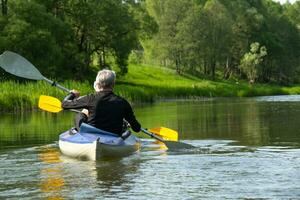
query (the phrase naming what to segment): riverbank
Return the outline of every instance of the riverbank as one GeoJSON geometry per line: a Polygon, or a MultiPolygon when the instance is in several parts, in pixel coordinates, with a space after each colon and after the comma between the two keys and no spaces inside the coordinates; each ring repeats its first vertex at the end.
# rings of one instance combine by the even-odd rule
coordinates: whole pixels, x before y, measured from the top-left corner
{"type": "MultiPolygon", "coordinates": [[[[200,79],[196,77],[188,75],[179,76],[172,70],[160,67],[129,65],[129,73],[123,77],[117,77],[116,93],[133,103],[140,102],[152,102],[158,99],[169,98],[188,98],[211,97],[239,97],[260,96],[275,95],[300,94],[300,86],[288,87],[274,86],[258,84],[250,86],[245,82],[233,82],[227,81],[217,82],[200,79]]],[[[11,81],[6,81],[0,83],[0,111],[18,111],[35,109],[38,103],[38,99],[41,94],[53,96],[62,99],[66,94],[66,93],[41,81],[30,81],[21,84],[11,81]]],[[[68,88],[74,88],[80,91],[82,95],[93,92],[92,84],[85,82],[66,81],[61,83],[64,86],[68,88]]]]}

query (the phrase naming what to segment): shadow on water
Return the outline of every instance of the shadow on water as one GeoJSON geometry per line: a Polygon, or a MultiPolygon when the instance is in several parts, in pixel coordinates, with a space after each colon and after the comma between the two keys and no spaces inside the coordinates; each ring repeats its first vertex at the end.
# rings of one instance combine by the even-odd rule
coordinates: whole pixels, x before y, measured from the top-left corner
{"type": "Polygon", "coordinates": [[[96,164],[95,168],[97,176],[97,182],[98,186],[102,188],[101,191],[102,192],[104,196],[108,196],[117,195],[118,191],[126,192],[131,190],[132,184],[131,186],[132,179],[128,177],[134,176],[134,174],[136,174],[139,169],[140,165],[143,161],[143,160],[132,158],[128,158],[126,159],[113,159],[108,160],[108,159],[97,161],[96,164]]]}

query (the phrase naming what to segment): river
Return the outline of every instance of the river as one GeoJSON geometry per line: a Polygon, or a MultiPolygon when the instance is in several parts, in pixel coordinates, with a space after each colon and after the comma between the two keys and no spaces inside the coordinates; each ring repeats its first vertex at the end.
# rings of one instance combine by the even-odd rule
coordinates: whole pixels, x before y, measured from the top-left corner
{"type": "Polygon", "coordinates": [[[143,146],[139,153],[124,158],[116,159],[95,161],[81,161],[63,156],[59,150],[57,142],[59,133],[72,126],[74,114],[68,111],[57,114],[51,114],[40,111],[30,113],[14,114],[4,113],[0,118],[0,199],[152,199],[281,199],[300,199],[300,96],[280,96],[249,98],[206,98],[195,100],[177,100],[163,101],[152,104],[134,105],[135,115],[145,128],[163,126],[178,130],[182,141],[196,146],[196,149],[169,152],[151,145],[151,139],[143,139],[143,146]]]}

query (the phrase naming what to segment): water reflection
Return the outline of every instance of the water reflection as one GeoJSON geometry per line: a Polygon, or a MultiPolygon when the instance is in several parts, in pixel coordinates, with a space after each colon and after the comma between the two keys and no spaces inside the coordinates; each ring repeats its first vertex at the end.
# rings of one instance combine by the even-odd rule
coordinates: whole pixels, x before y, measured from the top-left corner
{"type": "Polygon", "coordinates": [[[38,155],[38,156],[41,161],[46,164],[47,167],[42,169],[41,172],[41,180],[40,186],[41,190],[44,194],[43,196],[50,200],[60,200],[64,199],[62,196],[61,192],[65,183],[63,176],[63,173],[62,166],[58,164],[61,163],[60,154],[59,150],[57,148],[49,147],[43,147],[38,155]]]}
{"type": "Polygon", "coordinates": [[[105,197],[117,196],[120,192],[125,193],[131,190],[133,181],[140,168],[140,166],[144,159],[140,159],[140,155],[138,154],[122,158],[108,159],[104,159],[96,161],[82,161],[70,158],[60,154],[59,157],[60,163],[57,163],[53,166],[46,169],[48,170],[43,170],[43,173],[47,173],[49,175],[44,178],[41,185],[42,190],[48,198],[59,198],[63,199],[64,196],[68,199],[72,196],[78,196],[82,199],[106,198],[105,197]],[[64,195],[58,196],[62,192],[64,195]],[[63,191],[68,191],[68,194],[67,194],[63,191]],[[51,196],[52,194],[56,194],[56,196],[51,196]],[[64,174],[61,176],[58,174],[64,174]]]}
{"type": "MultiPolygon", "coordinates": [[[[165,126],[179,131],[180,135],[180,139],[187,140],[215,139],[222,140],[232,140],[239,141],[241,145],[261,146],[283,142],[300,142],[298,123],[300,115],[300,104],[296,101],[274,101],[275,96],[272,101],[266,100],[262,98],[226,98],[206,99],[194,101],[178,101],[160,102],[153,104],[148,104],[135,107],[136,116],[145,128],[165,126]]],[[[39,144],[51,143],[57,140],[58,134],[73,125],[73,113],[68,112],[64,112],[57,114],[50,114],[43,112],[32,112],[34,113],[6,114],[0,116],[0,148],[6,148],[9,146],[35,146],[39,144]]],[[[144,134],[138,135],[144,137],[144,134]]]]}
{"type": "Polygon", "coordinates": [[[275,142],[294,141],[300,141],[298,125],[298,119],[300,116],[300,103],[296,102],[266,102],[252,98],[238,99],[240,98],[219,98],[210,100],[196,101],[161,102],[152,108],[151,106],[143,108],[138,113],[142,123],[149,127],[162,126],[166,126],[179,131],[181,139],[197,140],[198,139],[223,139],[239,141],[239,144],[244,145],[259,146],[271,144],[275,142]],[[147,117],[151,112],[151,118],[147,117]]]}
{"type": "Polygon", "coordinates": [[[72,117],[72,113],[64,112],[57,114],[53,114],[40,111],[35,112],[25,112],[21,113],[1,114],[0,117],[0,149],[11,147],[11,148],[18,147],[31,146],[35,146],[39,144],[46,144],[51,143],[57,140],[59,133],[69,128],[73,124],[72,117]]]}

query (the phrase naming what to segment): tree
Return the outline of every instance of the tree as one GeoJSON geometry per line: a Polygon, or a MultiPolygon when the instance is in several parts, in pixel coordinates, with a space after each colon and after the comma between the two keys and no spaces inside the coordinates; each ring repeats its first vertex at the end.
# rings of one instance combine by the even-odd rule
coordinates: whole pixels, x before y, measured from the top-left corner
{"type": "Polygon", "coordinates": [[[1,0],[1,8],[2,14],[3,16],[7,15],[8,9],[7,5],[8,1],[9,0],[1,0]]]}
{"type": "Polygon", "coordinates": [[[155,0],[147,0],[147,7],[159,26],[159,32],[154,36],[152,41],[153,43],[152,47],[153,57],[159,60],[166,65],[174,66],[178,74],[182,73],[183,67],[182,63],[184,55],[183,49],[184,43],[182,39],[179,34],[183,22],[187,14],[192,7],[193,6],[193,2],[189,0],[180,0],[176,1],[170,0],[159,1],[155,0]]]}
{"type": "Polygon", "coordinates": [[[205,42],[204,43],[203,49],[206,53],[205,54],[205,59],[209,69],[208,73],[211,74],[211,78],[215,78],[216,68],[218,63],[225,65],[225,62],[229,55],[229,49],[231,41],[231,27],[232,21],[228,11],[224,5],[217,0],[210,0],[205,3],[204,9],[204,17],[203,18],[205,26],[204,33],[205,42]]]}
{"type": "Polygon", "coordinates": [[[263,1],[262,7],[259,8],[259,10],[264,16],[265,20],[264,25],[258,36],[256,36],[258,42],[263,43],[267,47],[268,51],[268,55],[265,59],[263,63],[262,73],[259,79],[260,82],[276,82],[282,84],[289,84],[293,81],[296,74],[295,71],[299,65],[300,59],[300,34],[299,30],[290,20],[284,13],[284,6],[281,5],[270,0],[266,0],[268,1],[263,1]]]}
{"type": "Polygon", "coordinates": [[[284,10],[283,12],[285,16],[287,16],[290,21],[300,30],[300,1],[297,1],[293,4],[288,3],[283,5],[284,6],[284,10]]]}
{"type": "Polygon", "coordinates": [[[267,50],[265,46],[261,46],[260,48],[260,44],[257,42],[250,44],[250,52],[246,53],[243,57],[241,61],[240,67],[242,71],[246,74],[248,79],[251,84],[255,82],[259,75],[259,65],[262,63],[263,59],[267,54],[267,50]]]}
{"type": "Polygon", "coordinates": [[[138,22],[134,17],[131,7],[135,3],[131,1],[110,0],[96,1],[98,0],[80,1],[74,1],[70,0],[65,3],[65,7],[66,19],[71,25],[75,34],[76,42],[85,68],[90,67],[93,56],[98,55],[100,68],[110,66],[106,61],[108,57],[112,57],[119,68],[121,73],[124,74],[127,72],[127,60],[130,53],[138,44],[138,31],[140,27],[138,22]]]}
{"type": "Polygon", "coordinates": [[[46,12],[45,7],[33,1],[25,0],[23,1],[10,1],[9,5],[9,12],[7,16],[7,20],[3,27],[0,38],[0,51],[10,50],[19,53],[27,58],[41,69],[42,73],[47,74],[47,76],[58,76],[64,77],[64,74],[62,73],[60,68],[65,64],[65,54],[68,43],[70,40],[70,30],[65,23],[46,12]]]}
{"type": "MultiPolygon", "coordinates": [[[[9,7],[9,12],[7,17],[0,16],[0,26],[3,30],[0,34],[0,50],[13,50],[23,55],[39,66],[45,74],[49,74],[50,76],[73,77],[77,79],[83,79],[94,69],[95,59],[99,60],[97,67],[102,68],[108,67],[111,65],[117,65],[120,69],[120,73],[125,74],[127,71],[127,63],[128,57],[132,50],[139,46],[139,38],[148,37],[151,33],[147,24],[140,21],[147,18],[147,12],[143,10],[140,2],[129,0],[125,1],[115,0],[105,0],[101,1],[95,0],[50,0],[46,1],[40,0],[11,0],[7,6],[7,0],[0,1],[3,9],[9,7]],[[60,66],[64,66],[65,73],[60,73],[60,66]]],[[[150,18],[147,23],[151,24],[150,18]]]]}

